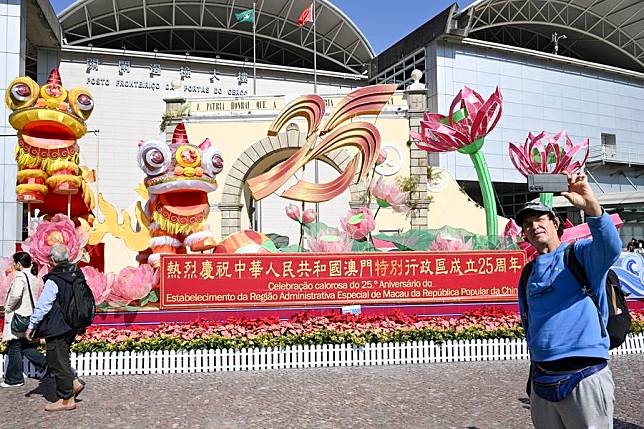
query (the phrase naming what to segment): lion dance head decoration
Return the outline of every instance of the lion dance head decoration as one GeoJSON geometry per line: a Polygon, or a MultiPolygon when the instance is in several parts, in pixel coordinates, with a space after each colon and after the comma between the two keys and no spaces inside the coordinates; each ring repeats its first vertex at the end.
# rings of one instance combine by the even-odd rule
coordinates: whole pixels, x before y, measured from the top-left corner
{"type": "Polygon", "coordinates": [[[217,190],[216,175],[223,170],[223,160],[221,151],[213,146],[210,139],[206,139],[198,146],[191,145],[188,141],[185,125],[181,122],[175,128],[170,145],[152,140],[139,142],[138,163],[146,175],[144,183],[149,195],[149,200],[146,206],[146,213],[151,219],[150,229],[152,234],[150,245],[152,253],[148,258],[148,264],[157,265],[161,254],[185,253],[187,247],[192,251],[202,251],[211,249],[216,246],[213,233],[209,231],[206,222],[210,210],[207,193],[217,190]]]}
{"type": "Polygon", "coordinates": [[[74,196],[71,206],[72,217],[85,215],[91,211],[93,206],[93,195],[83,178],[83,173],[79,165],[79,148],[77,140],[86,134],[87,128],[85,122],[91,115],[94,107],[94,101],[89,91],[79,87],[68,90],[63,87],[61,78],[57,69],[53,69],[46,83],[41,87],[29,77],[19,77],[11,82],[5,94],[5,103],[12,111],[9,117],[9,122],[18,132],[18,144],[16,150],[16,158],[19,170],[17,176],[17,201],[25,203],[38,203],[43,214],[53,214],[58,212],[69,203],[68,195],[74,196]]]}

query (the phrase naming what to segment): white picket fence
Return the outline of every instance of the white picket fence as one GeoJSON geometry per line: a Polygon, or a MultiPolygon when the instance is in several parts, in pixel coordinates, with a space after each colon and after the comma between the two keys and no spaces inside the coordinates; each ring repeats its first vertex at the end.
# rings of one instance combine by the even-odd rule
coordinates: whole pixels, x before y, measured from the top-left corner
{"type": "MultiPolygon", "coordinates": [[[[79,375],[116,375],[246,371],[297,368],[384,365],[528,359],[527,345],[523,339],[491,339],[489,340],[448,341],[438,345],[432,342],[378,343],[359,346],[348,344],[335,345],[331,344],[280,348],[225,349],[180,351],[108,352],[73,354],[71,360],[79,375]]],[[[644,334],[629,336],[624,344],[617,349],[611,351],[611,355],[644,353],[644,334]]],[[[25,360],[24,366],[25,374],[36,375],[32,365],[25,360]]],[[[0,355],[0,368],[4,368],[4,355],[0,355]]]]}

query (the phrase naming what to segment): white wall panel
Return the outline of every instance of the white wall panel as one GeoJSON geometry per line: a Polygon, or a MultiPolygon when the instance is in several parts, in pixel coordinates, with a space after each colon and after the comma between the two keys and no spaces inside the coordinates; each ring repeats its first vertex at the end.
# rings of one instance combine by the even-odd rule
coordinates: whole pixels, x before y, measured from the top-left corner
{"type": "Polygon", "coordinates": [[[0,0],[0,93],[2,97],[0,111],[0,134],[10,137],[0,137],[0,144],[2,144],[2,156],[0,160],[0,184],[3,190],[0,199],[1,212],[0,221],[2,228],[0,235],[2,241],[0,247],[1,256],[11,256],[15,251],[15,241],[18,236],[20,229],[19,205],[15,202],[15,176],[17,169],[15,164],[14,153],[16,138],[10,136],[15,134],[15,130],[9,125],[7,120],[9,112],[4,105],[4,92],[11,81],[19,75],[24,66],[21,62],[21,50],[24,50],[24,43],[21,39],[20,25],[21,21],[21,5],[19,0],[0,0]]]}
{"type": "MultiPolygon", "coordinates": [[[[642,151],[641,137],[644,133],[644,122],[632,120],[644,115],[644,82],[617,75],[509,53],[504,53],[463,45],[437,42],[437,49],[427,49],[429,55],[437,55],[436,76],[453,76],[453,85],[447,84],[445,79],[437,79],[436,94],[439,112],[446,113],[454,96],[465,84],[487,98],[497,84],[500,88],[504,98],[504,114],[496,129],[488,136],[483,150],[487,157],[491,168],[492,181],[522,182],[526,180],[514,169],[508,158],[508,142],[523,143],[529,131],[537,133],[543,130],[553,134],[566,128],[575,143],[589,137],[592,146],[600,146],[602,133],[615,134],[619,151],[642,151]],[[491,157],[501,154],[505,155],[506,163],[500,163],[498,159],[491,157]]],[[[471,163],[467,156],[455,152],[441,157],[441,165],[455,173],[458,180],[476,180],[475,172],[467,167],[471,163]]]]}

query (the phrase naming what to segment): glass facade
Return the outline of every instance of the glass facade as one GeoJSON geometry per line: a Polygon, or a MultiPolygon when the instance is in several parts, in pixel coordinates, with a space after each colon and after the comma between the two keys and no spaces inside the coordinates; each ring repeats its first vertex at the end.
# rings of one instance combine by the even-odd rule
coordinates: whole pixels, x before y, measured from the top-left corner
{"type": "MultiPolygon", "coordinates": [[[[380,73],[371,79],[371,83],[376,84],[400,84],[402,89],[412,82],[411,73],[414,69],[423,70],[425,69],[425,48],[421,48],[412,54],[406,57],[399,62],[380,73]]],[[[425,82],[424,78],[419,82],[423,83],[425,82]]]]}

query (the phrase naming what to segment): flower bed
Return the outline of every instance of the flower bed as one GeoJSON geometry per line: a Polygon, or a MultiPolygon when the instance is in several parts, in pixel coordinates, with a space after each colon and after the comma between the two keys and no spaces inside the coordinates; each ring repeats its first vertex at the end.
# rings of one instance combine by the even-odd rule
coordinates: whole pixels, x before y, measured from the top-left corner
{"type": "MultiPolygon", "coordinates": [[[[518,315],[498,308],[488,308],[451,318],[422,318],[396,313],[389,315],[342,315],[338,314],[316,315],[301,312],[285,322],[276,318],[232,319],[222,322],[197,321],[183,324],[164,324],[153,327],[135,327],[127,329],[103,328],[91,328],[71,347],[75,353],[123,351],[185,350],[263,348],[302,345],[335,344],[400,343],[415,341],[432,341],[439,344],[448,340],[462,340],[508,338],[523,338],[518,315]]],[[[644,334],[644,311],[633,312],[633,334],[644,334]]],[[[7,345],[2,345],[1,353],[7,345]]]]}

